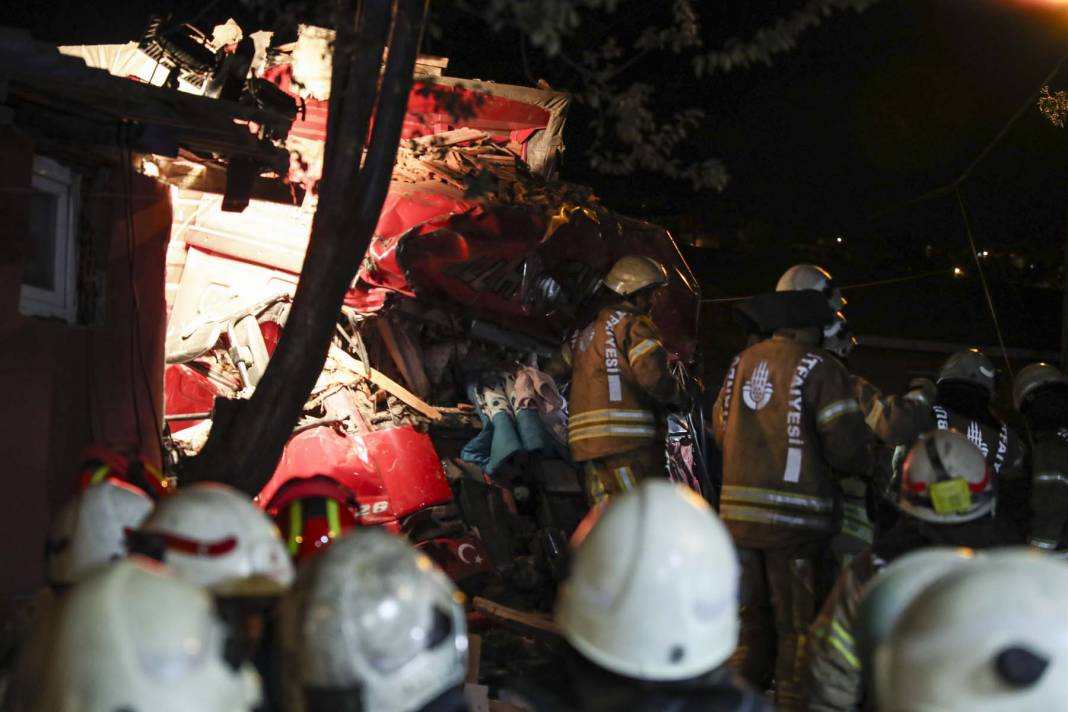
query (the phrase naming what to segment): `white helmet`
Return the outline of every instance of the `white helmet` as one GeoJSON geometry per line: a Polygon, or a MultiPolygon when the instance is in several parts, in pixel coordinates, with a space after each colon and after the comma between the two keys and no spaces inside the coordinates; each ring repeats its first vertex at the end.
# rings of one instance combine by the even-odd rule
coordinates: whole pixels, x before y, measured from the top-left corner
{"type": "Polygon", "coordinates": [[[663,264],[649,257],[629,255],[623,257],[616,261],[604,279],[604,286],[613,292],[622,296],[627,297],[645,289],[665,286],[669,283],[667,271],[663,264]]]}
{"type": "Polygon", "coordinates": [[[776,287],[776,292],[810,290],[815,290],[825,295],[832,310],[836,312],[841,310],[847,303],[840,290],[833,282],[831,275],[823,268],[810,264],[798,264],[788,269],[780,278],[776,287]]]}
{"type": "Polygon", "coordinates": [[[40,674],[34,681],[23,678],[30,671],[22,667],[15,675],[16,709],[31,712],[231,712],[252,711],[261,703],[260,681],[253,667],[239,658],[240,645],[216,613],[212,599],[203,589],[173,577],[164,567],[143,557],[134,556],[91,574],[67,594],[53,617],[34,632],[46,638],[48,664],[34,670],[40,674]]]}
{"type": "Polygon", "coordinates": [[[420,709],[448,691],[462,687],[466,672],[468,643],[462,593],[426,556],[410,547],[407,542],[380,529],[357,529],[339,539],[304,566],[296,583],[283,600],[281,628],[285,663],[288,709],[359,709],[380,712],[407,712],[420,709]]]}
{"type": "Polygon", "coordinates": [[[934,582],[906,610],[888,638],[876,651],[876,700],[878,709],[887,712],[926,710],[966,710],[970,712],[1013,712],[1063,709],[1068,696],[1068,609],[1063,596],[1068,587],[1068,566],[1063,562],[1023,548],[990,553],[970,565],[960,567],[934,582]]]}
{"type": "Polygon", "coordinates": [[[138,528],[153,508],[152,500],[138,487],[115,480],[105,480],[83,489],[64,504],[50,526],[46,548],[48,579],[51,585],[66,585],[75,583],[97,567],[127,555],[126,531],[138,528]]]}
{"type": "Polygon", "coordinates": [[[844,314],[839,311],[835,313],[833,321],[823,328],[823,338],[822,347],[840,358],[845,359],[849,357],[858,344],[857,340],[852,331],[844,314]]]}
{"type": "Polygon", "coordinates": [[[939,430],[923,435],[910,449],[903,466],[899,495],[899,507],[905,512],[919,519],[937,523],[956,523],[974,520],[993,511],[996,499],[994,482],[982,452],[964,436],[955,431],[939,430]]]}
{"type": "Polygon", "coordinates": [[[555,617],[569,643],[586,658],[611,672],[633,678],[656,681],[683,680],[706,673],[720,666],[737,646],[737,609],[739,566],[730,535],[705,501],[687,488],[659,480],[646,480],[637,488],[610,500],[596,522],[574,550],[570,576],[560,587],[555,617]]]}
{"type": "Polygon", "coordinates": [[[277,595],[290,585],[294,576],[293,565],[275,524],[243,494],[228,486],[217,483],[200,483],[178,489],[171,497],[161,500],[136,535],[135,546],[141,551],[162,550],[162,560],[184,579],[209,588],[218,594],[226,596],[277,595]]]}
{"type": "Polygon", "coordinates": [[[976,552],[970,548],[930,547],[911,552],[894,561],[880,571],[865,589],[857,609],[855,630],[858,654],[865,670],[871,670],[873,651],[889,634],[905,609],[931,583],[957,567],[975,560],[976,552]]]}

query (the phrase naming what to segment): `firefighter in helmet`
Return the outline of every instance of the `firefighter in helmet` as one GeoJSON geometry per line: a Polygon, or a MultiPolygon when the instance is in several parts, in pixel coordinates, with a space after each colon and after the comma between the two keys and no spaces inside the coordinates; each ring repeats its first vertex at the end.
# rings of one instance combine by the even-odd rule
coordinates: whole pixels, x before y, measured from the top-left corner
{"type": "MultiPolygon", "coordinates": [[[[822,344],[823,334],[820,327],[779,328],[770,338],[750,346],[732,361],[713,411],[713,432],[723,452],[723,480],[720,514],[738,546],[741,565],[740,641],[732,663],[752,685],[764,690],[774,672],[776,706],[787,710],[800,707],[805,632],[817,613],[834,568],[830,558],[830,541],[839,530],[840,494],[835,479],[844,476],[868,478],[871,468],[868,431],[847,370],[822,344]]],[[[819,279],[794,285],[799,289],[816,289],[840,307],[842,300],[824,271],[794,267],[779,280],[781,291],[812,271],[819,279]]]]}
{"type": "Polygon", "coordinates": [[[70,712],[188,712],[252,712],[260,709],[263,698],[259,676],[242,654],[237,632],[220,619],[209,593],[144,557],[135,556],[98,568],[66,593],[54,614],[37,625],[19,662],[4,710],[70,712]]]}
{"type": "Polygon", "coordinates": [[[280,710],[281,683],[273,630],[276,624],[275,605],[295,577],[294,565],[273,521],[240,491],[221,483],[202,482],[179,488],[174,495],[162,500],[140,527],[129,535],[132,550],[160,560],[179,578],[208,589],[215,597],[222,615],[242,632],[245,651],[264,679],[264,711],[280,710]]]}
{"type": "Polygon", "coordinates": [[[57,604],[65,592],[92,573],[127,555],[126,531],[139,526],[153,509],[153,502],[145,492],[124,481],[108,478],[78,490],[60,509],[50,524],[45,550],[45,570],[48,585],[41,589],[0,626],[0,691],[3,687],[3,680],[12,669],[24,644],[39,619],[52,615],[57,604]]]}
{"type": "Polygon", "coordinates": [[[994,480],[990,469],[978,448],[959,432],[936,430],[923,436],[911,449],[905,460],[899,492],[898,506],[903,515],[893,527],[880,535],[872,547],[852,560],[840,576],[811,630],[809,657],[809,711],[816,712],[859,708],[864,698],[863,676],[871,673],[862,669],[866,656],[857,643],[860,630],[857,624],[860,599],[869,583],[884,567],[911,552],[941,547],[984,549],[1017,544],[1021,541],[1013,529],[996,520],[993,515],[996,499],[994,480]]]}
{"type": "Polygon", "coordinates": [[[921,710],[983,710],[987,712],[1011,712],[1062,709],[1068,696],[1068,612],[1061,592],[1068,589],[1068,566],[1032,550],[1020,548],[990,553],[968,566],[958,567],[936,581],[908,606],[888,637],[875,651],[876,708],[886,712],[921,710]]]}
{"type": "Polygon", "coordinates": [[[1018,373],[1014,385],[1014,403],[1016,408],[1026,419],[1032,438],[1031,477],[1032,489],[1031,504],[1033,512],[1029,528],[1029,543],[1038,548],[1049,551],[1068,549],[1068,376],[1050,364],[1038,363],[1027,366],[1018,373]]]}
{"type": "MultiPolygon", "coordinates": [[[[1024,472],[1024,447],[1020,438],[991,408],[995,390],[996,368],[989,358],[975,348],[952,354],[939,369],[933,387],[929,381],[900,398],[873,393],[870,398],[862,398],[862,407],[868,415],[868,421],[879,440],[904,452],[922,435],[932,430],[954,430],[966,436],[984,455],[998,491],[998,517],[1012,524],[1022,531],[1028,517],[1030,488],[1024,472]]],[[[886,493],[892,500],[897,490],[893,484],[886,493]]],[[[894,478],[900,477],[900,469],[895,465],[894,478]]]]}
{"type": "Polygon", "coordinates": [[[573,460],[585,464],[586,491],[591,504],[598,502],[613,494],[630,489],[643,478],[664,475],[664,408],[682,405],[687,398],[669,369],[668,355],[650,315],[656,292],[669,283],[665,266],[650,258],[627,255],[616,262],[605,278],[603,287],[616,296],[575,339],[568,438],[573,460]]]}
{"type": "Polygon", "coordinates": [[[664,481],[648,481],[590,515],[576,533],[570,575],[561,588],[556,605],[556,620],[569,647],[563,672],[567,688],[558,704],[542,703],[545,709],[583,710],[587,712],[614,710],[703,710],[727,712],[762,712],[771,709],[764,700],[734,677],[725,664],[737,642],[738,563],[731,537],[707,503],[685,487],[664,481]]]}
{"type": "Polygon", "coordinates": [[[468,641],[462,595],[440,569],[401,538],[376,528],[360,528],[342,537],[307,563],[283,601],[280,639],[285,667],[286,710],[301,712],[467,712],[463,691],[468,659],[468,641]]]}

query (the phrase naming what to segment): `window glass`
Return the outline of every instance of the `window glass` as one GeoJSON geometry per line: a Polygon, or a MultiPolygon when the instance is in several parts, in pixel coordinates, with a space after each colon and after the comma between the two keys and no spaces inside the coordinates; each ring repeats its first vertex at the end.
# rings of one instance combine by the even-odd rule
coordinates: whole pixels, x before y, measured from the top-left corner
{"type": "Polygon", "coordinates": [[[56,286],[56,267],[55,263],[56,253],[58,198],[55,194],[35,190],[31,193],[29,242],[24,269],[23,282],[28,285],[46,290],[54,290],[56,286]]]}

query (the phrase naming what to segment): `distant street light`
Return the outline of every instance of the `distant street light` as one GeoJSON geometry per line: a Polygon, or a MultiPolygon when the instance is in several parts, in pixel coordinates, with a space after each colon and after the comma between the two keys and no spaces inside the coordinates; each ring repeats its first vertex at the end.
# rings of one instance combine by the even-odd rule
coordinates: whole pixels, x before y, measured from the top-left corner
{"type": "Polygon", "coordinates": [[[964,272],[960,267],[955,267],[954,266],[953,271],[954,276],[963,276],[964,272]]]}

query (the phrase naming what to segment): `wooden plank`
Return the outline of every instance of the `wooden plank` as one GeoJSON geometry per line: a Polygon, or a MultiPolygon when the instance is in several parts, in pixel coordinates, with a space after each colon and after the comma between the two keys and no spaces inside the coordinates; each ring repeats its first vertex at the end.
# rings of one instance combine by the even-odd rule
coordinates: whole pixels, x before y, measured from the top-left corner
{"type": "Polygon", "coordinates": [[[425,402],[413,393],[394,381],[384,374],[372,368],[366,368],[361,362],[339,348],[332,345],[329,352],[330,357],[335,359],[344,367],[360,377],[366,377],[369,381],[383,390],[393,395],[407,405],[433,421],[440,421],[443,416],[435,407],[425,402]]]}
{"type": "Polygon", "coordinates": [[[545,633],[555,636],[563,636],[560,628],[548,615],[519,610],[511,608],[482,597],[475,597],[473,601],[473,609],[493,619],[504,623],[516,625],[538,633],[545,633]]]}
{"type": "Polygon", "coordinates": [[[489,708],[490,712],[530,712],[526,707],[519,707],[503,702],[491,699],[489,702],[489,708]]]}
{"type": "Polygon", "coordinates": [[[476,686],[479,682],[480,667],[481,647],[481,636],[474,634],[470,634],[468,638],[468,656],[469,660],[465,682],[476,686]]]}
{"type": "Polygon", "coordinates": [[[398,328],[387,315],[382,315],[373,320],[379,332],[394,363],[409,386],[415,394],[421,398],[426,398],[430,393],[430,384],[415,347],[402,328],[398,328]]]}

